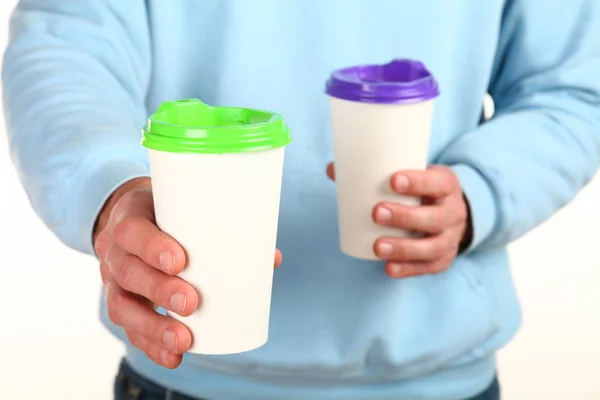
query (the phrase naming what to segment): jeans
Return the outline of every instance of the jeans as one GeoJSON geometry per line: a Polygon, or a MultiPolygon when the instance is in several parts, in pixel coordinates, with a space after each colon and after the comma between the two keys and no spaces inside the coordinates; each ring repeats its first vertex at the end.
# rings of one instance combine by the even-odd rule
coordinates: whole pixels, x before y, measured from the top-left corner
{"type": "MultiPolygon", "coordinates": [[[[137,374],[124,360],[119,369],[114,386],[114,400],[202,400],[174,392],[158,385],[137,374]]],[[[496,378],[493,383],[482,393],[468,400],[500,400],[500,390],[498,381],[496,378]]]]}

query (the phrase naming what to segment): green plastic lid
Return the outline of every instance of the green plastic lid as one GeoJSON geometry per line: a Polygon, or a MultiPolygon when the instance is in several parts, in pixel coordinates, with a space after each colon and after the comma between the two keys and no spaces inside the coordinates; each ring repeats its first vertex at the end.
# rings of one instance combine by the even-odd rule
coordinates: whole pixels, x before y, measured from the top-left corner
{"type": "Polygon", "coordinates": [[[263,151],[278,148],[289,144],[291,140],[289,129],[280,115],[274,113],[243,108],[217,107],[211,107],[196,99],[187,99],[163,103],[156,112],[149,117],[147,126],[142,129],[142,145],[150,149],[168,152],[183,153],[219,154],[263,151]]]}

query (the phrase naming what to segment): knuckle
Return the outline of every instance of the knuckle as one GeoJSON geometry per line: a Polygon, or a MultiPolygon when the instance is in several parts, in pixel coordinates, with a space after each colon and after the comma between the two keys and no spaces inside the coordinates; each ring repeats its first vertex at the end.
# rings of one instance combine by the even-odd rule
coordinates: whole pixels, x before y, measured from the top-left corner
{"type": "Polygon", "coordinates": [[[434,247],[434,258],[438,259],[443,257],[446,253],[446,248],[440,245],[439,245],[434,247]]]}
{"type": "Polygon", "coordinates": [[[134,269],[137,263],[137,257],[131,254],[124,255],[124,257],[120,265],[112,269],[112,273],[113,277],[118,284],[126,290],[131,290],[133,282],[134,269]]]}
{"type": "Polygon", "coordinates": [[[159,284],[156,279],[149,279],[145,295],[147,298],[155,302],[159,302],[161,296],[160,295],[162,285],[159,284]]]}
{"type": "Polygon", "coordinates": [[[116,208],[118,208],[124,211],[134,204],[136,198],[135,194],[137,190],[133,189],[132,190],[128,190],[125,194],[122,195],[116,205],[116,208]]]}
{"type": "Polygon", "coordinates": [[[102,231],[97,237],[95,242],[94,245],[94,249],[97,255],[101,258],[105,254],[108,249],[110,238],[109,234],[105,231],[102,231]]]}
{"type": "MultiPolygon", "coordinates": [[[[149,253],[159,253],[166,249],[167,245],[165,239],[158,230],[148,234],[144,241],[145,247],[149,253]]],[[[152,258],[157,258],[158,262],[158,255],[152,258]]]]}
{"type": "Polygon", "coordinates": [[[99,265],[102,281],[106,284],[110,279],[111,273],[110,274],[110,269],[107,263],[103,262],[100,262],[99,265]]]}
{"type": "Polygon", "coordinates": [[[113,251],[117,248],[115,244],[110,244],[104,254],[103,261],[107,264],[109,272],[112,274],[115,267],[118,263],[117,254],[113,251]]]}
{"type": "Polygon", "coordinates": [[[131,190],[126,194],[127,198],[127,200],[131,203],[144,203],[148,201],[148,200],[152,200],[151,191],[147,188],[142,188],[138,187],[131,190]]]}
{"type": "Polygon", "coordinates": [[[451,242],[453,243],[449,244],[449,248],[448,252],[447,261],[448,264],[451,264],[458,254],[459,250],[459,243],[451,242]]]}
{"type": "Polygon", "coordinates": [[[129,329],[124,329],[126,335],[129,340],[134,346],[139,347],[138,344],[140,342],[140,338],[138,334],[135,332],[129,329]]]}
{"type": "Polygon", "coordinates": [[[438,184],[439,190],[443,195],[447,195],[451,193],[455,190],[454,180],[447,175],[443,175],[439,177],[438,184]]]}
{"type": "Polygon", "coordinates": [[[431,229],[435,231],[440,231],[444,229],[446,227],[447,223],[447,218],[446,214],[442,211],[441,210],[437,210],[433,213],[432,218],[431,225],[431,229]]]}
{"type": "Polygon", "coordinates": [[[145,317],[136,321],[136,325],[133,328],[137,334],[145,338],[153,339],[156,335],[155,336],[156,330],[156,325],[151,317],[145,317]]]}
{"type": "Polygon", "coordinates": [[[393,248],[392,257],[395,259],[403,260],[408,258],[410,254],[410,250],[409,250],[404,242],[400,241],[395,241],[393,244],[393,248]]]}
{"type": "Polygon", "coordinates": [[[109,291],[107,295],[106,301],[107,307],[107,313],[110,320],[117,325],[122,325],[123,320],[122,317],[122,301],[121,296],[117,293],[109,291]]]}
{"type": "Polygon", "coordinates": [[[158,323],[148,322],[145,327],[144,333],[155,342],[159,343],[162,341],[164,333],[167,331],[168,327],[164,324],[158,323]]]}
{"type": "Polygon", "coordinates": [[[401,258],[405,260],[414,260],[419,252],[415,247],[414,243],[412,242],[403,242],[399,247],[399,251],[401,255],[401,258]]]}
{"type": "Polygon", "coordinates": [[[130,201],[127,193],[121,197],[118,202],[114,205],[113,209],[110,214],[110,221],[114,224],[120,223],[123,219],[127,218],[128,211],[132,206],[131,201],[130,201]]]}
{"type": "Polygon", "coordinates": [[[437,241],[435,246],[434,247],[434,254],[436,259],[440,259],[445,257],[447,254],[449,250],[449,246],[446,239],[441,239],[437,241]]]}
{"type": "Polygon", "coordinates": [[[129,237],[133,234],[135,230],[136,220],[133,218],[124,218],[118,222],[114,226],[113,231],[113,235],[117,243],[123,243],[127,241],[129,237]]]}
{"type": "Polygon", "coordinates": [[[450,168],[443,166],[438,171],[436,182],[437,186],[442,194],[447,194],[452,193],[458,186],[458,178],[450,168]]]}
{"type": "Polygon", "coordinates": [[[452,181],[449,179],[447,174],[438,174],[435,180],[435,186],[439,194],[443,195],[447,194],[451,192],[452,181]]]}
{"type": "Polygon", "coordinates": [[[449,236],[444,239],[443,244],[443,245],[445,252],[444,252],[446,257],[450,256],[455,252],[457,248],[457,244],[454,240],[452,236],[449,236]]]}
{"type": "Polygon", "coordinates": [[[413,214],[410,209],[406,209],[402,207],[398,207],[393,214],[396,220],[395,223],[397,227],[401,228],[410,227],[414,225],[415,218],[413,214]]]}
{"type": "Polygon", "coordinates": [[[421,193],[425,191],[426,191],[427,187],[426,174],[415,174],[410,180],[410,187],[413,191],[421,193]]]}
{"type": "Polygon", "coordinates": [[[134,328],[137,333],[142,337],[154,339],[155,338],[156,324],[152,323],[154,322],[152,318],[145,318],[136,322],[136,326],[134,328]]]}
{"type": "Polygon", "coordinates": [[[128,338],[132,345],[141,350],[145,350],[148,344],[149,343],[145,340],[138,334],[134,332],[127,330],[126,333],[128,338]]]}

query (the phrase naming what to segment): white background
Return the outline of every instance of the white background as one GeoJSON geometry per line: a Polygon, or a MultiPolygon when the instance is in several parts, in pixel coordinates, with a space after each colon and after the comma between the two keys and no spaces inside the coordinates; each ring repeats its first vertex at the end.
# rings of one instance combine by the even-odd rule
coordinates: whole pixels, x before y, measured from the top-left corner
{"type": "MultiPolygon", "coordinates": [[[[2,308],[0,327],[0,398],[4,400],[107,400],[111,399],[112,379],[123,351],[122,346],[105,331],[97,319],[97,306],[100,280],[98,269],[92,259],[69,250],[59,243],[31,211],[9,159],[3,123],[0,132],[0,279],[0,304],[2,308]]],[[[524,326],[514,342],[501,353],[500,370],[505,400],[599,400],[600,395],[600,266],[598,226],[600,222],[600,182],[597,178],[574,202],[545,224],[512,246],[513,271],[524,307],[524,326]]],[[[6,40],[6,22],[16,0],[1,0],[0,5],[0,46],[4,48],[6,40]]]]}

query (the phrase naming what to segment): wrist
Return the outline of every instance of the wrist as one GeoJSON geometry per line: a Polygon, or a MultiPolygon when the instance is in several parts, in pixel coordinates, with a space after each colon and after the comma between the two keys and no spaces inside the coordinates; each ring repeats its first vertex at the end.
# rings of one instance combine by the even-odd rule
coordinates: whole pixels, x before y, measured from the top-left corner
{"type": "Polygon", "coordinates": [[[151,180],[147,177],[138,177],[130,180],[124,183],[115,190],[110,196],[103,206],[95,222],[93,233],[93,240],[95,241],[97,236],[106,226],[113,208],[124,195],[133,189],[142,188],[149,188],[151,185],[151,180]]]}

